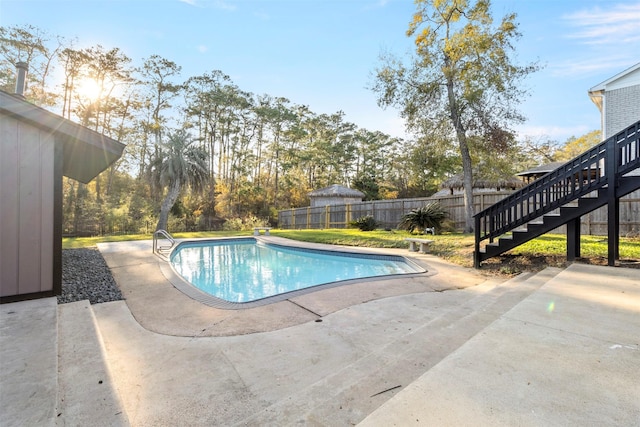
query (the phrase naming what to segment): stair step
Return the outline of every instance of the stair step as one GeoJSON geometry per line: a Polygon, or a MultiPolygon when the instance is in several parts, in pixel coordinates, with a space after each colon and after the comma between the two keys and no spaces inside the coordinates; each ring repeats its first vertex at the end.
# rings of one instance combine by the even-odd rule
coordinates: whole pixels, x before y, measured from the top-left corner
{"type": "Polygon", "coordinates": [[[540,222],[529,222],[527,225],[528,229],[538,227],[544,227],[545,225],[544,223],[540,222]]]}
{"type": "Polygon", "coordinates": [[[58,425],[129,426],[128,420],[112,380],[106,360],[104,344],[98,328],[93,310],[88,300],[58,305],[59,369],[58,383],[59,391],[58,425]]]}
{"type": "MultiPolygon", "coordinates": [[[[294,396],[287,396],[262,411],[243,420],[242,425],[279,424],[291,425],[296,423],[313,424],[323,424],[322,420],[331,419],[334,425],[351,425],[361,420],[369,413],[418,378],[533,292],[562,270],[550,269],[536,274],[524,273],[504,282],[487,281],[483,284],[465,291],[447,291],[452,292],[481,292],[459,306],[423,324],[379,349],[364,356],[334,374],[319,381],[294,396]],[[318,402],[318,395],[323,395],[327,398],[318,402]]],[[[330,323],[330,315],[324,321],[330,323]]]]}
{"type": "MultiPolygon", "coordinates": [[[[498,246],[503,246],[502,242],[509,245],[522,243],[528,240],[530,234],[529,230],[523,229],[513,230],[510,235],[503,236],[498,239],[498,246]]],[[[492,244],[487,244],[490,245],[492,244]]]]}

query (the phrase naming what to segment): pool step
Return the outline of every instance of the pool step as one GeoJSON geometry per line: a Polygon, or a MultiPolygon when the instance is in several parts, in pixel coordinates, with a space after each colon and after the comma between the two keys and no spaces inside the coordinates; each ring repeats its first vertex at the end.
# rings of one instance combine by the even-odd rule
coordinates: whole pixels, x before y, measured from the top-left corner
{"type": "Polygon", "coordinates": [[[128,420],[112,380],[106,360],[104,345],[93,310],[88,300],[58,305],[58,355],[59,359],[58,380],[58,405],[57,426],[79,425],[92,426],[129,426],[128,420]]]}
{"type": "MultiPolygon", "coordinates": [[[[488,281],[474,288],[464,291],[448,291],[453,292],[475,292],[479,293],[462,304],[428,321],[376,350],[365,355],[346,367],[291,396],[285,398],[243,421],[247,424],[295,423],[322,424],[322,420],[330,419],[337,425],[350,425],[357,423],[399,391],[411,383],[540,287],[561,272],[559,268],[549,268],[536,274],[524,273],[505,282],[488,281]]],[[[332,321],[328,315],[326,322],[332,321]]]]}

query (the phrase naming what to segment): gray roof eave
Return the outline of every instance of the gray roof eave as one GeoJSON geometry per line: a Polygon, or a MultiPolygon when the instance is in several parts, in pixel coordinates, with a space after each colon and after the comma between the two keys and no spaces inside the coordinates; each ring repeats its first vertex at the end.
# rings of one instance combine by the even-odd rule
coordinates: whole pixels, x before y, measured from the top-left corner
{"type": "Polygon", "coordinates": [[[599,92],[605,90],[606,86],[615,81],[631,73],[640,68],[640,63],[638,63],[604,81],[600,83],[589,89],[589,93],[596,95],[596,92],[599,92]]]}
{"type": "Polygon", "coordinates": [[[0,112],[8,115],[51,133],[55,139],[56,143],[62,144],[63,150],[63,175],[81,182],[87,183],[121,157],[125,145],[113,139],[96,132],[37,106],[19,97],[0,90],[0,112]]]}

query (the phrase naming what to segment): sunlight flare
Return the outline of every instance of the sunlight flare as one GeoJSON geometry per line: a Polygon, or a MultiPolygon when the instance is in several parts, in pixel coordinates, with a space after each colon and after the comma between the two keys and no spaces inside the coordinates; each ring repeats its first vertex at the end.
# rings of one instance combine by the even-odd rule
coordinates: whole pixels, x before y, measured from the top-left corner
{"type": "Polygon", "coordinates": [[[81,98],[86,99],[93,101],[97,100],[101,94],[101,88],[99,84],[95,79],[91,78],[83,78],[76,86],[76,92],[81,98]]]}

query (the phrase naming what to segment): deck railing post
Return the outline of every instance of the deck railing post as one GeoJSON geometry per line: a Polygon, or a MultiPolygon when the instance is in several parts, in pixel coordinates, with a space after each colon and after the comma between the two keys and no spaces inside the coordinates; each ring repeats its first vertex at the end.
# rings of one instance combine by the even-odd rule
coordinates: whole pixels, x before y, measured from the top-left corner
{"type": "Polygon", "coordinates": [[[481,233],[480,226],[481,222],[480,219],[480,215],[475,215],[475,225],[474,229],[475,235],[474,261],[474,268],[478,269],[481,267],[480,256],[480,237],[481,233]]]}

